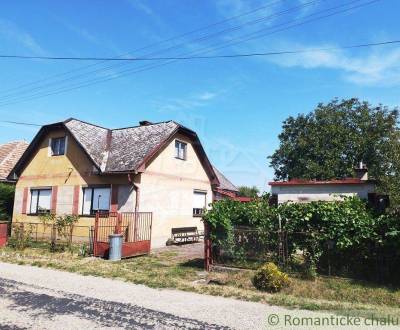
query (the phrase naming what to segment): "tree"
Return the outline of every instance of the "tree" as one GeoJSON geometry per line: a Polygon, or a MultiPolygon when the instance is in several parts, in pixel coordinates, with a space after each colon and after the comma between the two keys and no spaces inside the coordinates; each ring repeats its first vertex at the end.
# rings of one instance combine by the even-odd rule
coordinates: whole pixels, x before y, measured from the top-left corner
{"type": "Polygon", "coordinates": [[[250,187],[248,186],[241,186],[237,188],[239,189],[239,196],[243,197],[247,197],[254,198],[258,197],[259,191],[259,189],[255,186],[250,187]]]}
{"type": "Polygon", "coordinates": [[[3,220],[10,220],[12,215],[13,206],[14,200],[15,187],[16,186],[3,183],[0,183],[0,221],[3,220]]]}
{"type": "Polygon", "coordinates": [[[282,131],[279,136],[280,144],[278,149],[269,157],[274,170],[276,179],[285,180],[293,178],[314,179],[322,180],[327,179],[350,177],[354,175],[354,168],[361,160],[368,165],[369,175],[379,181],[379,187],[383,192],[388,191],[394,193],[394,189],[399,190],[400,159],[399,131],[398,126],[399,114],[397,108],[393,109],[381,105],[374,107],[367,102],[362,102],[355,98],[340,101],[335,99],[327,104],[320,103],[314,111],[305,115],[301,114],[296,117],[291,116],[284,121],[282,131]]]}

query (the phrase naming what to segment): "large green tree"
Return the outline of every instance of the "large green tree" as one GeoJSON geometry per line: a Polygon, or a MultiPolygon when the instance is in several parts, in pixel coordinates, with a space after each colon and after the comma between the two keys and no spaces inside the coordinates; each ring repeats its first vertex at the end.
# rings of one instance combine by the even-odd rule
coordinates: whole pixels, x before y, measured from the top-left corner
{"type": "Polygon", "coordinates": [[[276,179],[285,180],[292,178],[315,179],[327,179],[349,177],[354,175],[354,167],[361,161],[367,164],[370,177],[377,179],[381,190],[392,194],[392,200],[399,202],[400,198],[395,196],[400,190],[400,151],[398,122],[399,116],[397,108],[393,109],[381,105],[377,106],[353,98],[340,101],[336,99],[326,104],[319,104],[314,111],[307,114],[301,114],[296,117],[291,116],[284,121],[282,131],[279,136],[280,144],[278,149],[269,157],[274,170],[276,179]]]}

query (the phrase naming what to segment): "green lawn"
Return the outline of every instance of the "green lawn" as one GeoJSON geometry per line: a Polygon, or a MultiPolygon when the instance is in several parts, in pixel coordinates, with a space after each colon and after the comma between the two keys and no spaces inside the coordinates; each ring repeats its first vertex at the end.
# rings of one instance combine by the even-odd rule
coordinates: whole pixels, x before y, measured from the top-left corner
{"type": "Polygon", "coordinates": [[[64,252],[51,253],[43,245],[22,250],[18,251],[8,247],[0,249],[0,261],[21,264],[27,264],[39,267],[45,267],[88,275],[113,278],[157,288],[174,288],[182,290],[234,298],[296,308],[333,311],[340,314],[369,315],[373,313],[377,315],[393,315],[400,316],[400,290],[393,288],[346,279],[319,277],[314,281],[308,281],[291,275],[291,285],[279,293],[270,294],[257,291],[253,286],[251,281],[254,271],[249,270],[229,272],[212,272],[208,274],[203,272],[203,260],[182,254],[177,250],[158,252],[152,255],[126,259],[119,262],[111,262],[97,258],[83,258],[76,253],[64,252]]]}

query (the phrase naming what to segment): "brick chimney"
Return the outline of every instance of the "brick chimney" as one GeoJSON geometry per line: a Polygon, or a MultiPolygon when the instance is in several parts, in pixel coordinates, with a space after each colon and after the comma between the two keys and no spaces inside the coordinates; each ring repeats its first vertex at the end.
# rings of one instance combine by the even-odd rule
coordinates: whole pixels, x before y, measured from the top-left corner
{"type": "Polygon", "coordinates": [[[365,165],[362,161],[354,168],[356,176],[356,177],[361,180],[364,181],[368,180],[368,170],[366,164],[365,165]]]}

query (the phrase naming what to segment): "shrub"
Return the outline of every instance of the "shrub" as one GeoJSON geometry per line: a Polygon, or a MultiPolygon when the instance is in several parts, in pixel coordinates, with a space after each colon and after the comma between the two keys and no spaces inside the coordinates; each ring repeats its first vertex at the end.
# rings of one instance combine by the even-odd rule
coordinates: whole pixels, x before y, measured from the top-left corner
{"type": "Polygon", "coordinates": [[[15,187],[16,186],[3,183],[0,183],[0,220],[11,220],[13,206],[14,198],[15,187]]]}
{"type": "Polygon", "coordinates": [[[253,279],[253,284],[258,290],[270,292],[278,292],[284,287],[289,286],[290,282],[288,275],[280,271],[278,267],[273,263],[269,262],[260,267],[257,271],[253,279]]]}
{"type": "Polygon", "coordinates": [[[33,230],[32,225],[28,224],[29,225],[25,225],[24,223],[15,223],[15,224],[12,228],[11,236],[8,242],[8,245],[18,250],[23,250],[31,244],[32,238],[31,238],[33,230]]]}

